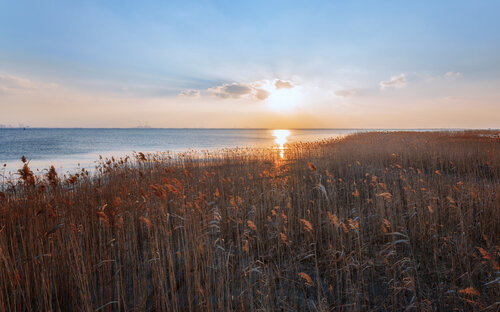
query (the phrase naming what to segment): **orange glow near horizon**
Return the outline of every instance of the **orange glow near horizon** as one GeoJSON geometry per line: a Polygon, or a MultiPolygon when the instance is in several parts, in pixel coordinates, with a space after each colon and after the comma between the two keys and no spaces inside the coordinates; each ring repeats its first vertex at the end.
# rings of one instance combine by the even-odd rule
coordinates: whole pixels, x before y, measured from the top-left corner
{"type": "Polygon", "coordinates": [[[284,144],[288,142],[287,137],[290,136],[290,131],[285,129],[276,129],[278,130],[273,130],[273,135],[275,138],[275,142],[278,146],[278,148],[280,152],[280,156],[283,160],[284,156],[284,144]]]}

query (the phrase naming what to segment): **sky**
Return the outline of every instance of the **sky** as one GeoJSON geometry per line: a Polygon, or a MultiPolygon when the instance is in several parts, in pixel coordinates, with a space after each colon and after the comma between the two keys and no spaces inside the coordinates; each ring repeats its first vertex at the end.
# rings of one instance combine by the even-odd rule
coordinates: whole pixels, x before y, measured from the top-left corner
{"type": "Polygon", "coordinates": [[[145,1],[51,1],[0,0],[0,125],[43,127],[153,127],[180,128],[199,127],[222,128],[500,128],[500,1],[494,1],[145,1]]]}

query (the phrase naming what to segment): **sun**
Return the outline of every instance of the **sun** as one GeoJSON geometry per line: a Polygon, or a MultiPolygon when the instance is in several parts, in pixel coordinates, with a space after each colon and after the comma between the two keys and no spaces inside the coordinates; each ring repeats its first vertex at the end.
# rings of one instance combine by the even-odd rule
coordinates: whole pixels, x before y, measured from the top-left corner
{"type": "Polygon", "coordinates": [[[269,109],[275,112],[286,113],[291,112],[298,107],[301,102],[303,96],[301,91],[299,87],[295,87],[290,89],[284,89],[272,90],[267,100],[269,107],[269,109]]]}

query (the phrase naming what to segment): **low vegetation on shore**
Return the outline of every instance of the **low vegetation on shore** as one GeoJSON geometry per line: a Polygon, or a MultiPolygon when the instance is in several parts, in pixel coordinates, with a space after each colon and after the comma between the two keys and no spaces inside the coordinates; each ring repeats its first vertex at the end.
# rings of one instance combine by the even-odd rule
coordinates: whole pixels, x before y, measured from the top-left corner
{"type": "Polygon", "coordinates": [[[500,140],[498,131],[467,131],[463,132],[384,132],[362,133],[320,142],[288,145],[283,158],[276,149],[234,149],[208,153],[189,153],[173,157],[166,154],[136,154],[131,158],[102,160],[96,174],[90,175],[84,171],[63,178],[52,168],[42,177],[34,176],[26,161],[16,182],[6,183],[0,195],[0,311],[305,311],[499,311],[500,304],[500,140]]]}

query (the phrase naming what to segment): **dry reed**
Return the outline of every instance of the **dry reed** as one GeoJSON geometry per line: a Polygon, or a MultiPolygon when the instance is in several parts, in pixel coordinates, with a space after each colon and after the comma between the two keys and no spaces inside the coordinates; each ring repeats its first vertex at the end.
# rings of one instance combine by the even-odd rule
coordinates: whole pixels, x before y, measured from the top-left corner
{"type": "Polygon", "coordinates": [[[137,153],[135,158],[103,159],[95,176],[84,171],[60,178],[52,166],[44,177],[34,176],[26,161],[19,173],[20,181],[10,183],[0,195],[0,311],[122,311],[222,311],[227,310],[250,311],[263,310],[302,311],[393,311],[408,310],[431,311],[497,311],[500,307],[500,144],[498,132],[398,132],[357,134],[334,140],[288,146],[283,160],[277,150],[236,149],[178,155],[137,153]]]}

